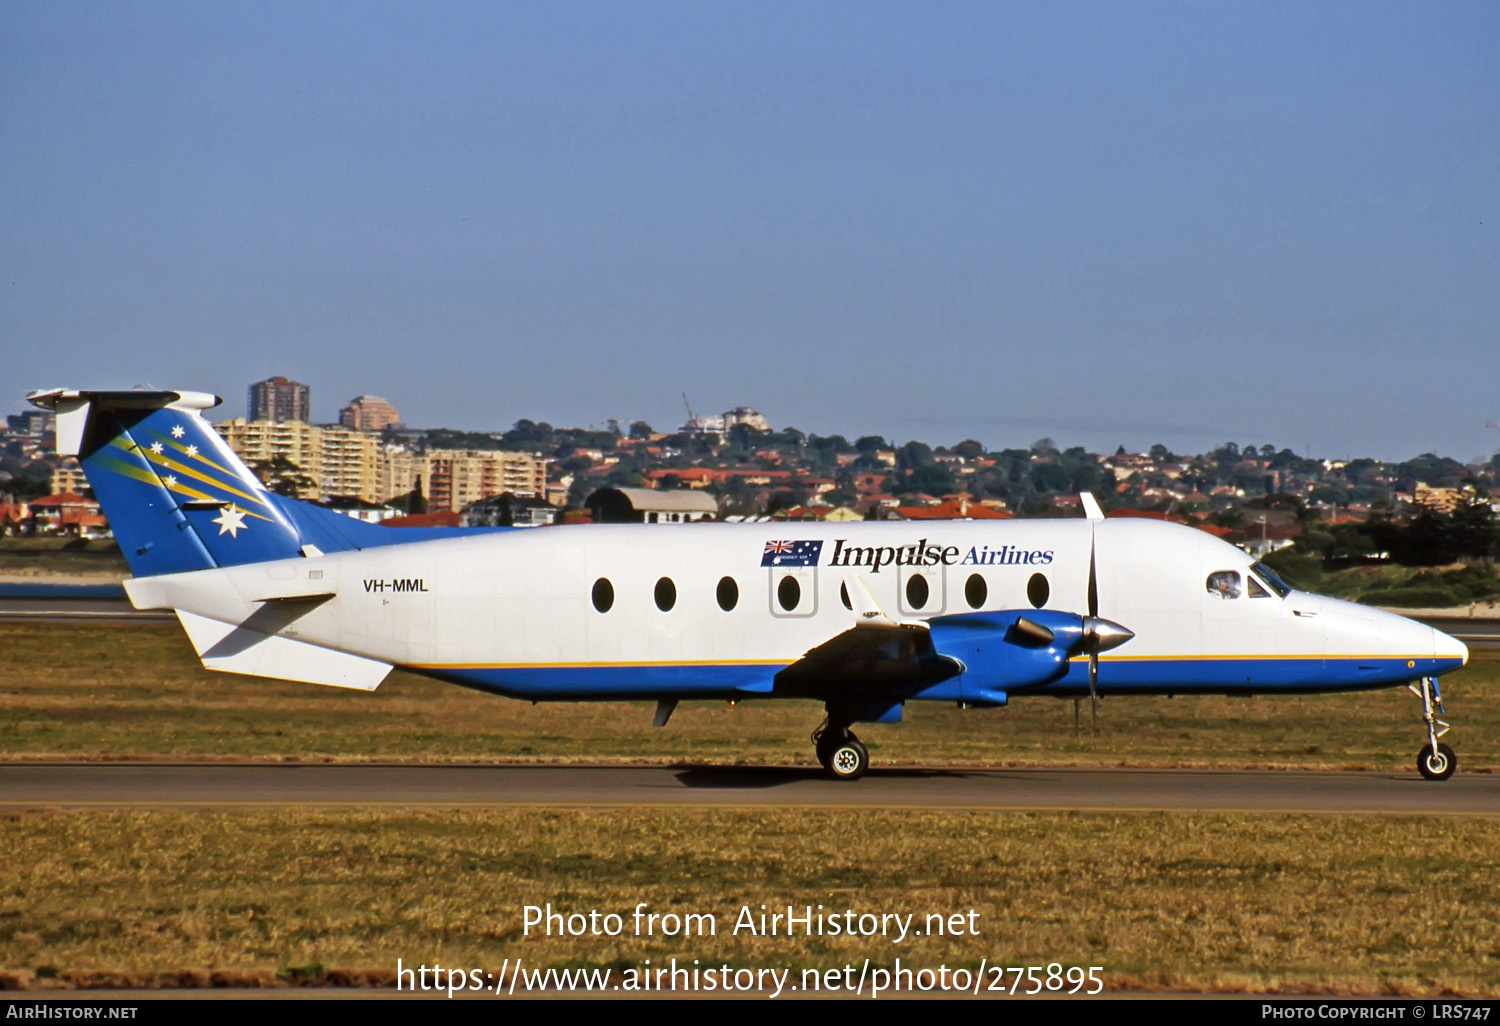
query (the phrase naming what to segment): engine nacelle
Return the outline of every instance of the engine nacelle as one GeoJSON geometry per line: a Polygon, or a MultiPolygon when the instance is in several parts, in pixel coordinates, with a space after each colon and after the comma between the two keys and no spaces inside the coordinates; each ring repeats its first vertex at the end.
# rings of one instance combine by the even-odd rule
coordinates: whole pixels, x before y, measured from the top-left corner
{"type": "Polygon", "coordinates": [[[975,705],[1004,705],[1010,692],[1041,687],[1067,676],[1069,658],[1084,649],[1085,618],[1077,614],[1051,610],[1026,609],[967,613],[934,618],[929,623],[935,650],[962,662],[966,670],[953,682],[944,682],[949,687],[957,684],[956,700],[975,705]]]}

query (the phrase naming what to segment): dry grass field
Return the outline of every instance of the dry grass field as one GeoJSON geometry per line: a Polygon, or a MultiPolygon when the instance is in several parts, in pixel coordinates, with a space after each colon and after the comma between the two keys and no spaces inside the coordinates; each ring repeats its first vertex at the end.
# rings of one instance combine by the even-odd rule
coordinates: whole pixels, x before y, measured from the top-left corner
{"type": "MultiPolygon", "coordinates": [[[[915,967],[1047,964],[1102,966],[1109,989],[1500,995],[1500,820],[1349,816],[684,810],[376,812],[34,812],[0,821],[0,987],[336,982],[391,985],[397,960],[497,971],[506,963],[624,968],[674,958],[750,968],[840,968],[848,962],[915,967]],[[738,908],[763,903],[882,913],[979,912],[979,936],[872,939],[734,936],[738,908]],[[564,910],[709,912],[719,932],[709,938],[542,938],[521,936],[521,906],[549,902],[564,910]]],[[[529,705],[398,674],[373,695],[204,672],[176,625],[0,624],[0,750],[5,758],[565,761],[812,765],[807,735],[821,715],[815,703],[685,703],[665,730],[652,729],[646,703],[529,705]]],[[[1104,701],[1098,738],[1073,732],[1073,703],[1036,699],[985,712],[912,704],[904,724],[860,729],[882,764],[1187,765],[1407,769],[1420,739],[1416,698],[1391,690],[1341,697],[1104,701]]],[[[1500,663],[1486,657],[1448,678],[1449,716],[1465,773],[1500,766],[1500,663]]]]}
{"type": "Polygon", "coordinates": [[[390,984],[397,961],[501,971],[506,958],[540,966],[625,967],[697,959],[704,965],[833,969],[850,963],[916,967],[1047,964],[1103,966],[1107,988],[1397,994],[1500,995],[1500,821],[1362,817],[930,813],[500,810],[488,812],[35,813],[10,817],[0,836],[0,967],[11,986],[335,980],[390,984]],[[977,935],[880,938],[753,936],[732,931],[742,905],[903,914],[977,912],[977,935]],[[523,906],[550,902],[561,911],[619,913],[627,923],[619,938],[523,936],[523,906]],[[710,937],[633,936],[629,914],[641,901],[658,913],[709,913],[717,928],[710,937]]]}

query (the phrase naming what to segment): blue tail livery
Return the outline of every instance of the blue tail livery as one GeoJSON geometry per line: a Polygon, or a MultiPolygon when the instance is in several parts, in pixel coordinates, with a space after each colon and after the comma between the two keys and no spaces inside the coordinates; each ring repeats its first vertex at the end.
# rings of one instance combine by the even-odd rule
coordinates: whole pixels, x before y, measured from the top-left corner
{"type": "Polygon", "coordinates": [[[31,394],[32,402],[57,412],[58,453],[77,457],[108,519],[133,575],[146,577],[217,568],[430,539],[447,531],[400,534],[268,491],[201,414],[220,403],[219,397],[202,393],[162,391],[51,391],[31,394]]]}

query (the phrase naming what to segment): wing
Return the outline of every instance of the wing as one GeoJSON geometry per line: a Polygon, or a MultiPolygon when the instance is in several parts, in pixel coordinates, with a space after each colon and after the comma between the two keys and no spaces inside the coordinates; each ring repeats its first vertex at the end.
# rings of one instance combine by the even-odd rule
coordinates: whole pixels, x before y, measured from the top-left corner
{"type": "Polygon", "coordinates": [[[962,661],[936,652],[926,623],[918,621],[896,621],[884,613],[860,576],[851,576],[844,582],[855,613],[855,625],[807,652],[802,658],[779,671],[775,678],[775,692],[786,695],[828,698],[857,695],[871,689],[888,694],[893,687],[915,691],[964,672],[962,661]]]}

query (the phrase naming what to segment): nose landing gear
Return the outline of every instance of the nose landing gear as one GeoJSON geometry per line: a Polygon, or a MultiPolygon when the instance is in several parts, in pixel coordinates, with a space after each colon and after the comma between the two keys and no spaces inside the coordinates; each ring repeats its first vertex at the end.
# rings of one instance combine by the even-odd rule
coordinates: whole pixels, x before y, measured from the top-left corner
{"type": "Polygon", "coordinates": [[[1425,677],[1417,684],[1409,685],[1409,690],[1421,697],[1423,704],[1423,716],[1429,740],[1418,752],[1416,758],[1418,771],[1426,780],[1445,780],[1451,777],[1456,770],[1457,758],[1450,746],[1438,742],[1451,729],[1448,723],[1437,718],[1437,714],[1445,714],[1437,679],[1433,677],[1425,677]]]}

